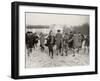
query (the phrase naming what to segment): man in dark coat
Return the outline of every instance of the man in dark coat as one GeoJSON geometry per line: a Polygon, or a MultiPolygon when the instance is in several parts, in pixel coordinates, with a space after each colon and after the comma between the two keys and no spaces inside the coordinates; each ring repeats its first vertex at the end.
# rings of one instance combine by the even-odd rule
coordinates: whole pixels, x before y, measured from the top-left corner
{"type": "Polygon", "coordinates": [[[69,48],[73,48],[73,32],[70,32],[69,37],[68,46],[69,48]]]}
{"type": "Polygon", "coordinates": [[[51,30],[47,38],[47,42],[46,46],[48,47],[49,51],[49,57],[51,54],[51,58],[53,58],[53,49],[55,42],[55,37],[53,36],[53,32],[51,30]]]}
{"type": "Polygon", "coordinates": [[[64,37],[63,38],[63,48],[66,54],[67,57],[68,47],[68,42],[69,38],[68,33],[65,33],[64,37]]]}
{"type": "Polygon", "coordinates": [[[63,38],[61,33],[60,30],[57,30],[57,33],[55,37],[55,41],[57,53],[58,56],[59,51],[62,55],[64,54],[60,52],[62,52],[62,46],[63,38]]]}
{"type": "Polygon", "coordinates": [[[28,52],[28,57],[29,55],[32,51],[32,49],[34,45],[33,44],[33,33],[29,31],[26,33],[26,45],[28,52]]]}
{"type": "Polygon", "coordinates": [[[33,37],[34,47],[35,50],[35,46],[36,48],[38,43],[39,38],[37,34],[35,32],[33,37]]]}
{"type": "Polygon", "coordinates": [[[69,49],[73,52],[73,58],[75,55],[74,46],[74,42],[75,34],[72,33],[74,32],[70,32],[69,36],[68,45],[69,49]]]}

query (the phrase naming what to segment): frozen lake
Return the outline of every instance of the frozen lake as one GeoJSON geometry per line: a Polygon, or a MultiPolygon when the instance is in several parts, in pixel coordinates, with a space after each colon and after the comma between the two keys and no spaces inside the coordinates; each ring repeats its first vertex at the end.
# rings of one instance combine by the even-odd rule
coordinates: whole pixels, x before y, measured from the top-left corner
{"type": "Polygon", "coordinates": [[[33,48],[32,54],[31,52],[29,57],[27,54],[27,49],[26,52],[26,62],[25,67],[28,68],[34,68],[49,67],[54,67],[69,66],[85,66],[89,65],[89,54],[86,52],[85,54],[82,49],[80,52],[81,53],[76,54],[78,53],[76,53],[75,57],[73,57],[71,52],[69,52],[68,56],[63,55],[65,56],[58,55],[58,57],[55,52],[55,48],[54,51],[54,55],[53,59],[49,56],[48,49],[49,48],[45,47],[45,51],[43,52],[42,53],[39,46],[34,50],[33,48]]]}

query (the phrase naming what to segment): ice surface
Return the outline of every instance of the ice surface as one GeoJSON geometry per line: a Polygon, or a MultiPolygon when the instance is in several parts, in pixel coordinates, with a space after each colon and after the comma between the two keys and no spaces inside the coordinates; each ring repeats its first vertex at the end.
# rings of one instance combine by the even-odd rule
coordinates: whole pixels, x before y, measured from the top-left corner
{"type": "MultiPolygon", "coordinates": [[[[25,63],[26,68],[35,68],[50,67],[55,67],[68,66],[66,67],[73,66],[80,66],[89,65],[89,56],[88,52],[86,52],[84,53],[82,49],[78,54],[77,52],[75,55],[75,57],[73,57],[71,52],[69,52],[68,56],[61,56],[60,53],[57,57],[56,52],[54,52],[54,56],[53,59],[49,56],[48,49],[49,48],[45,47],[45,51],[43,52],[42,53],[39,46],[34,50],[33,48],[32,54],[31,52],[29,57],[27,54],[27,48],[26,51],[26,65],[25,63]]],[[[55,48],[54,51],[56,51],[55,48]]]]}

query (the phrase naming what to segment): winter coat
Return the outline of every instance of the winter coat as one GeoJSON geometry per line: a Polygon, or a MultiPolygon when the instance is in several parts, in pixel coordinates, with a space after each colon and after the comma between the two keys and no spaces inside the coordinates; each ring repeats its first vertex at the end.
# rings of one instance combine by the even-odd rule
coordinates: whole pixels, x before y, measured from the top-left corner
{"type": "Polygon", "coordinates": [[[41,37],[40,35],[40,45],[43,46],[44,46],[45,40],[45,38],[43,34],[41,37]]]}
{"type": "Polygon", "coordinates": [[[55,37],[55,44],[58,46],[60,46],[62,42],[63,38],[62,39],[62,34],[61,33],[57,33],[55,37]]]}

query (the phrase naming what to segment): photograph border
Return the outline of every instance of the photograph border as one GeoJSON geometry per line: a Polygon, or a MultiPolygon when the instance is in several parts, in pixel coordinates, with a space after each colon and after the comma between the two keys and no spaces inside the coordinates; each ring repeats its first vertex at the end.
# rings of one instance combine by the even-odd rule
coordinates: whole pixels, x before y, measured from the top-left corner
{"type": "Polygon", "coordinates": [[[84,75],[93,74],[97,74],[98,72],[98,61],[97,63],[98,58],[97,51],[98,51],[97,44],[98,46],[97,36],[98,38],[97,33],[97,27],[98,29],[97,25],[98,23],[97,18],[98,8],[95,6],[89,6],[73,5],[57,4],[41,3],[21,2],[12,2],[11,5],[11,78],[16,79],[21,79],[32,78],[36,78],[51,77],[65,76],[80,75],[84,75]],[[84,9],[95,10],[95,71],[81,72],[67,73],[51,74],[35,75],[31,75],[19,76],[19,6],[22,6],[20,5],[27,6],[33,6],[48,7],[63,8],[67,8],[80,9],[84,9]]]}

